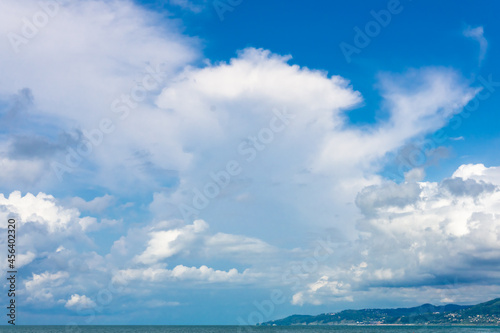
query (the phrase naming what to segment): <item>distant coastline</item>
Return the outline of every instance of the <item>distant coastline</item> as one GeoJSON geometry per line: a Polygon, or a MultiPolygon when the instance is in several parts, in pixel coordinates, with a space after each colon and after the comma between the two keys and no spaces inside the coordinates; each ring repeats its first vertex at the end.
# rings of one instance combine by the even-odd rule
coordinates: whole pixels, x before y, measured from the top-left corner
{"type": "Polygon", "coordinates": [[[338,326],[342,325],[349,326],[420,326],[424,325],[429,326],[500,326],[500,298],[475,305],[460,305],[452,304],[437,306],[430,304],[424,304],[420,306],[410,308],[378,309],[346,310],[334,313],[326,313],[318,315],[294,315],[281,319],[265,322],[257,325],[262,326],[294,326],[298,325],[309,326],[338,326]]]}

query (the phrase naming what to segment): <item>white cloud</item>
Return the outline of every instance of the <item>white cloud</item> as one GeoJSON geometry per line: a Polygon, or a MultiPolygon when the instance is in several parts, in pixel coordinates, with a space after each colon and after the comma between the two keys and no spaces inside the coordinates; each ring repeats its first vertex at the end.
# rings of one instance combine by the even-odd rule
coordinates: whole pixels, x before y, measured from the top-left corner
{"type": "Polygon", "coordinates": [[[468,27],[463,33],[465,37],[467,37],[471,38],[475,40],[479,43],[480,48],[479,57],[479,64],[481,64],[485,57],[488,45],[488,43],[485,37],[484,36],[484,30],[482,26],[479,26],[475,28],[468,27]]]}
{"type": "Polygon", "coordinates": [[[68,205],[78,209],[81,211],[87,211],[91,213],[100,213],[113,204],[117,199],[113,196],[107,194],[101,197],[96,197],[89,201],[85,201],[85,200],[79,197],[74,197],[70,199],[68,205]]]}
{"type": "Polygon", "coordinates": [[[247,283],[252,274],[247,270],[241,273],[239,273],[237,269],[234,268],[227,271],[217,270],[203,265],[198,268],[196,267],[189,267],[182,265],[177,265],[171,270],[163,268],[131,269],[121,270],[115,273],[113,277],[113,281],[122,284],[126,284],[132,281],[146,281],[159,283],[167,281],[191,281],[205,283],[217,283],[224,282],[228,283],[239,282],[239,283],[243,282],[247,283]]]}
{"type": "Polygon", "coordinates": [[[46,272],[39,274],[32,274],[32,278],[25,281],[24,282],[25,289],[27,293],[27,302],[36,304],[41,302],[49,306],[54,305],[54,299],[53,290],[57,288],[63,284],[69,277],[69,273],[61,271],[55,273],[46,272]]]}
{"type": "Polygon", "coordinates": [[[9,213],[19,217],[18,223],[21,225],[29,222],[38,223],[47,227],[48,231],[52,233],[64,230],[75,225],[79,219],[79,212],[75,209],[67,209],[56,204],[56,200],[53,196],[42,193],[35,195],[28,193],[24,196],[18,191],[14,191],[7,197],[0,193],[0,207],[4,214],[9,213]]]}
{"type": "Polygon", "coordinates": [[[320,305],[325,303],[325,301],[330,301],[333,299],[337,301],[353,301],[352,296],[349,295],[350,289],[350,285],[340,281],[330,281],[328,276],[323,276],[316,281],[307,285],[306,290],[295,293],[292,297],[292,304],[297,305],[303,305],[307,303],[315,305],[320,305]]]}
{"type": "MultiPolygon", "coordinates": [[[[455,72],[440,68],[414,70],[399,76],[381,75],[381,84],[385,107],[390,115],[389,119],[369,127],[358,128],[347,125],[345,112],[362,102],[361,95],[350,86],[348,81],[340,77],[288,64],[289,57],[276,55],[266,50],[246,49],[228,63],[220,63],[201,68],[189,68],[175,81],[169,83],[158,99],[157,106],[169,112],[170,124],[176,124],[170,133],[179,132],[172,140],[181,144],[189,154],[180,168],[180,184],[175,192],[157,193],[151,206],[156,214],[170,214],[183,219],[178,205],[192,205],[197,189],[201,191],[213,178],[209,173],[222,171],[226,162],[236,158],[243,168],[242,175],[233,178],[216,199],[210,200],[209,206],[216,205],[218,211],[230,210],[241,216],[252,216],[255,204],[272,202],[275,207],[282,205],[293,210],[291,224],[300,225],[305,220],[319,228],[330,227],[332,215],[346,223],[335,227],[353,232],[352,228],[357,212],[351,204],[362,187],[381,182],[376,172],[382,165],[384,156],[400,147],[412,138],[430,133],[441,127],[471,99],[476,92],[455,72]],[[286,129],[276,135],[276,139],[257,154],[257,160],[248,162],[249,153],[238,154],[238,148],[268,124],[273,115],[272,108],[285,109],[295,116],[286,129]],[[253,199],[251,203],[239,200],[242,192],[253,199]]],[[[264,238],[267,224],[280,217],[270,214],[252,224],[241,223],[242,232],[263,231],[258,236],[264,238]]],[[[218,215],[208,215],[203,211],[200,216],[213,217],[215,227],[219,227],[218,215]]]]}
{"type": "MultiPolygon", "coordinates": [[[[102,218],[99,222],[95,217],[87,216],[82,216],[79,210],[73,206],[86,207],[90,210],[97,205],[102,208],[109,203],[103,203],[97,198],[85,204],[80,203],[75,205],[68,203],[63,204],[52,196],[41,192],[35,196],[31,193],[27,193],[23,196],[20,191],[14,191],[7,197],[0,193],[0,215],[6,219],[12,217],[17,219],[17,223],[21,226],[28,225],[22,236],[31,235],[33,231],[43,229],[51,235],[53,241],[56,242],[58,237],[71,235],[78,235],[85,242],[89,241],[83,233],[85,232],[98,230],[99,228],[117,225],[120,221],[102,218]]],[[[23,246],[28,246],[31,244],[23,244],[23,246]]]]}
{"type": "Polygon", "coordinates": [[[76,234],[87,231],[95,230],[101,226],[109,226],[119,223],[115,220],[103,219],[100,224],[96,218],[89,216],[81,216],[80,211],[74,207],[68,208],[62,205],[51,195],[40,192],[36,196],[31,193],[27,193],[23,196],[20,191],[14,191],[7,197],[0,193],[0,216],[16,218],[20,226],[32,223],[37,228],[41,226],[51,234],[66,234],[71,233],[76,234]]]}
{"type": "Polygon", "coordinates": [[[184,9],[189,10],[195,13],[199,13],[203,10],[204,10],[206,6],[207,0],[197,0],[193,1],[189,0],[170,0],[170,4],[178,6],[184,9]]]}
{"type": "MultiPolygon", "coordinates": [[[[16,255],[16,267],[28,271],[36,272],[34,281],[41,281],[50,276],[45,273],[40,275],[39,270],[56,271],[82,272],[89,267],[93,267],[101,275],[104,264],[101,257],[93,252],[85,252],[95,250],[96,246],[87,232],[118,222],[111,220],[102,219],[99,223],[96,218],[88,216],[81,216],[77,209],[61,206],[53,196],[40,192],[36,196],[30,193],[24,195],[16,191],[7,196],[0,194],[0,218],[6,221],[9,217],[16,219],[16,245],[18,253],[16,255]]],[[[0,246],[7,246],[6,239],[0,239],[0,246]]],[[[0,266],[6,269],[7,261],[3,261],[0,266]]],[[[52,298],[52,292],[46,294],[46,298],[52,298]]],[[[27,289],[34,284],[27,283],[27,289]]],[[[6,228],[6,223],[1,227],[6,228]]]]}
{"type": "Polygon", "coordinates": [[[404,174],[404,178],[406,182],[415,182],[422,181],[425,177],[425,172],[423,168],[415,168],[410,170],[404,174]]]}
{"type": "MultiPolygon", "coordinates": [[[[23,117],[21,124],[27,125],[26,119],[35,119],[36,125],[26,130],[30,136],[39,134],[38,143],[43,138],[53,140],[40,125],[49,123],[53,129],[63,132],[71,132],[77,130],[88,133],[98,128],[101,119],[111,119],[115,125],[116,131],[107,135],[102,146],[98,144],[84,161],[94,161],[102,167],[104,177],[95,177],[92,182],[113,185],[109,176],[119,168],[114,162],[119,155],[120,165],[134,153],[129,147],[140,146],[133,143],[138,138],[133,134],[130,141],[126,139],[134,122],[132,118],[142,118],[151,111],[146,107],[151,104],[151,96],[147,96],[142,104],[130,110],[130,116],[125,120],[120,119],[123,104],[112,104],[123,96],[129,95],[134,87],[141,85],[151,66],[153,72],[160,68],[160,72],[153,75],[159,82],[171,76],[183,66],[197,58],[196,39],[183,36],[178,32],[179,28],[173,20],[166,20],[157,13],[149,12],[131,1],[123,0],[104,1],[93,0],[89,1],[61,1],[57,14],[25,44],[20,45],[18,54],[14,50],[6,37],[1,40],[0,69],[5,81],[11,81],[8,85],[0,83],[0,96],[15,95],[20,89],[29,88],[33,96],[31,110],[25,111],[31,117],[23,117]],[[107,150],[114,145],[113,153],[107,150]]],[[[45,157],[34,156],[30,160],[0,156],[4,172],[1,176],[18,181],[6,182],[14,189],[16,184],[47,187],[51,185],[61,186],[51,167],[52,162],[66,163],[67,145],[59,148],[57,155],[45,157]]],[[[0,34],[16,33],[22,36],[23,16],[28,20],[41,10],[37,0],[29,0],[21,2],[7,0],[0,3],[0,34]]],[[[75,168],[70,168],[74,176],[88,165],[83,162],[75,168]]]]}
{"type": "Polygon", "coordinates": [[[363,213],[367,214],[375,211],[381,207],[393,207],[404,208],[409,205],[413,204],[420,198],[421,188],[417,183],[411,182],[400,184],[396,184],[391,182],[387,182],[381,186],[379,185],[375,185],[364,188],[357,196],[356,203],[363,213]]]}
{"type": "Polygon", "coordinates": [[[160,300],[152,300],[145,302],[145,306],[151,308],[170,307],[175,307],[181,305],[181,303],[180,302],[170,301],[169,302],[160,300]]]}
{"type": "Polygon", "coordinates": [[[144,251],[133,258],[133,263],[143,265],[151,265],[163,262],[177,255],[182,255],[183,258],[198,256],[209,258],[216,258],[235,259],[241,263],[256,263],[263,260],[262,255],[271,256],[277,254],[279,250],[259,239],[238,235],[222,233],[212,234],[209,229],[209,225],[203,220],[196,220],[191,224],[178,226],[174,227],[176,223],[159,223],[151,227],[146,227],[140,232],[125,238],[122,238],[116,242],[113,247],[116,252],[125,255],[130,244],[135,241],[138,234],[144,234],[145,229],[153,229],[147,233],[147,243],[144,251]]]}
{"type": "Polygon", "coordinates": [[[142,254],[135,257],[134,260],[135,262],[148,265],[161,261],[174,255],[182,251],[188,251],[196,240],[200,238],[199,235],[208,229],[208,224],[202,220],[195,220],[192,225],[188,225],[181,228],[163,231],[153,231],[149,234],[150,238],[147,248],[142,254]]]}
{"type": "Polygon", "coordinates": [[[485,164],[469,164],[465,165],[461,165],[453,174],[453,178],[461,178],[465,180],[472,179],[479,181],[490,182],[497,185],[500,184],[500,167],[490,167],[488,168],[483,165],[485,164]]]}
{"type": "Polygon", "coordinates": [[[253,253],[258,254],[264,254],[268,255],[275,251],[273,247],[259,239],[236,235],[221,233],[217,233],[207,239],[206,244],[207,248],[213,251],[215,255],[219,254],[250,255],[253,253]]]}
{"type": "Polygon", "coordinates": [[[190,280],[205,280],[209,282],[228,282],[241,276],[241,274],[245,274],[246,272],[240,273],[234,268],[227,271],[215,270],[204,265],[198,268],[194,267],[187,267],[182,265],[178,265],[172,270],[171,275],[173,278],[183,280],[189,279],[190,280]]]}
{"type": "Polygon", "coordinates": [[[69,309],[83,309],[92,308],[96,307],[96,303],[92,300],[86,296],[84,295],[73,294],[70,299],[66,302],[65,307],[69,309]]]}
{"type": "Polygon", "coordinates": [[[9,158],[0,158],[0,167],[2,170],[0,177],[2,184],[9,186],[12,188],[17,188],[20,186],[28,186],[32,184],[37,182],[43,175],[44,171],[44,166],[42,162],[34,160],[13,160],[9,158]]]}
{"type": "Polygon", "coordinates": [[[441,186],[455,196],[466,196],[477,197],[482,194],[495,191],[496,186],[490,183],[486,183],[483,181],[477,181],[473,179],[464,180],[461,178],[452,178],[450,179],[446,179],[442,181],[441,186]]]}
{"type": "Polygon", "coordinates": [[[359,239],[338,250],[330,259],[302,280],[303,284],[296,287],[292,304],[322,304],[328,302],[347,301],[346,297],[358,300],[376,297],[382,293],[389,293],[399,299],[413,300],[418,299],[437,302],[446,297],[453,297],[457,302],[482,301],[489,293],[499,295],[500,289],[494,285],[500,276],[497,263],[500,259],[500,180],[500,168],[481,165],[461,165],[451,178],[438,182],[416,182],[412,180],[399,184],[388,182],[366,188],[360,192],[356,201],[365,216],[358,223],[359,239]],[[474,289],[478,291],[475,299],[469,292],[474,289]],[[334,288],[340,280],[343,288],[334,288]]]}
{"type": "MultiPolygon", "coordinates": [[[[128,235],[121,238],[114,243],[111,252],[105,259],[119,269],[113,271],[113,281],[125,285],[128,291],[132,293],[148,290],[154,286],[158,288],[164,288],[162,282],[168,281],[181,283],[185,281],[191,281],[200,284],[225,282],[229,283],[246,284],[262,279],[264,275],[270,276],[275,273],[268,274],[276,269],[269,269],[269,265],[281,265],[287,251],[280,250],[258,239],[237,235],[221,233],[212,234],[207,223],[202,220],[197,220],[190,224],[185,225],[182,221],[163,221],[146,226],[140,229],[130,230],[128,235]],[[210,267],[211,262],[218,266],[222,262],[234,262],[247,267],[241,272],[234,268],[226,271],[210,267]],[[199,267],[189,266],[189,262],[199,262],[200,260],[208,263],[199,267]],[[172,263],[176,265],[171,269],[165,268],[172,263]],[[133,285],[129,281],[136,281],[133,285]]],[[[261,281],[267,285],[270,281],[261,281]]]]}
{"type": "Polygon", "coordinates": [[[36,256],[33,252],[29,251],[28,252],[24,254],[22,253],[17,255],[16,265],[19,269],[20,268],[24,266],[27,265],[33,261],[36,257],[36,256]]]}
{"type": "Polygon", "coordinates": [[[53,281],[59,281],[59,280],[68,278],[69,276],[67,272],[60,272],[54,273],[44,272],[46,273],[38,274],[33,274],[32,279],[28,281],[25,282],[26,288],[29,289],[33,289],[33,290],[41,287],[44,285],[53,281]]]}

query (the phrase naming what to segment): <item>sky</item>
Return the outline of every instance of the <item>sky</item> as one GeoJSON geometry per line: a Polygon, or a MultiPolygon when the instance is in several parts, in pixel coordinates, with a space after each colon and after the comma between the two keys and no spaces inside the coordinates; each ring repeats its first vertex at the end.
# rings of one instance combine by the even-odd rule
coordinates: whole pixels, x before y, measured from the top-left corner
{"type": "MultiPolygon", "coordinates": [[[[498,2],[403,0],[376,1],[150,0],[5,0],[0,3],[0,222],[5,260],[0,261],[1,270],[7,274],[7,220],[16,219],[16,288],[17,324],[93,325],[98,324],[253,324],[296,314],[317,314],[348,309],[415,306],[422,304],[474,304],[500,296],[500,130],[500,69],[494,60],[500,57],[498,2]]],[[[9,285],[4,278],[2,301],[7,305],[9,285]]]]}

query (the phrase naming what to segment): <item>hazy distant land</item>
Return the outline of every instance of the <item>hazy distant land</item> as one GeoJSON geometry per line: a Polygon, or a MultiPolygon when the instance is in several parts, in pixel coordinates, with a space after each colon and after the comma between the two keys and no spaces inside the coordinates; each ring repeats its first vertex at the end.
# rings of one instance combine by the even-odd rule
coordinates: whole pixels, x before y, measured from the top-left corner
{"type": "Polygon", "coordinates": [[[335,313],[327,313],[314,316],[312,315],[293,315],[282,319],[266,322],[259,325],[270,326],[309,325],[479,325],[491,325],[500,326],[500,297],[487,302],[474,305],[463,306],[459,305],[451,304],[440,306],[435,306],[431,304],[424,304],[418,307],[389,309],[376,309],[346,310],[335,313]]]}

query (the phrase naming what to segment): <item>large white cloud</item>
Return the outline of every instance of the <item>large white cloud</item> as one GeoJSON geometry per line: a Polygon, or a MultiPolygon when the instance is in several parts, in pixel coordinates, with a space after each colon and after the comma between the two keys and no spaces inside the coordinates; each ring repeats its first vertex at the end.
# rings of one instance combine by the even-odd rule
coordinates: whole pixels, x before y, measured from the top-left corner
{"type": "Polygon", "coordinates": [[[358,191],[369,184],[377,184],[380,180],[376,173],[383,163],[385,155],[403,145],[410,139],[430,133],[441,127],[473,97],[475,92],[458,74],[448,69],[432,68],[411,71],[401,75],[386,75],[381,77],[381,89],[389,118],[370,127],[357,128],[349,125],[346,112],[361,103],[361,96],[342,78],[288,64],[289,57],[279,56],[266,50],[246,49],[229,62],[211,65],[204,68],[187,68],[177,81],[169,83],[158,99],[158,106],[171,114],[183,134],[175,139],[192,155],[187,165],[179,170],[180,184],[177,190],[157,194],[151,208],[159,214],[168,212],[178,217],[194,219],[198,216],[179,208],[180,204],[194,207],[201,217],[213,220],[217,227],[230,224],[227,216],[220,222],[220,214],[212,214],[210,210],[231,211],[240,216],[252,216],[259,226],[243,222],[239,227],[260,237],[267,237],[264,226],[284,217],[273,213],[263,216],[255,216],[255,206],[273,202],[272,206],[294,211],[286,223],[299,228],[304,227],[302,220],[306,220],[316,228],[335,227],[352,231],[357,212],[352,204],[358,191]],[[230,184],[222,188],[218,196],[205,205],[208,209],[196,207],[200,192],[208,194],[210,185],[230,160],[237,160],[242,171],[232,178],[230,184]],[[269,133],[270,124],[276,113],[276,108],[292,114],[283,129],[263,144],[257,139],[257,144],[251,143],[260,134],[269,133]],[[334,221],[344,221],[343,225],[334,221]]]}
{"type": "MultiPolygon", "coordinates": [[[[357,128],[349,125],[346,112],[362,103],[362,97],[345,78],[287,63],[291,56],[275,55],[271,51],[249,48],[227,63],[208,64],[200,67],[185,67],[198,56],[192,39],[180,35],[171,21],[164,21],[128,1],[63,2],[55,15],[17,54],[11,50],[2,54],[1,69],[10,85],[0,85],[0,92],[11,95],[23,88],[28,87],[34,96],[30,113],[38,116],[38,124],[49,122],[67,136],[45,138],[46,156],[38,156],[28,165],[19,150],[26,149],[27,137],[9,137],[4,140],[4,162],[14,172],[16,167],[23,166],[39,176],[25,179],[38,183],[36,190],[48,191],[58,187],[78,188],[89,183],[106,189],[108,193],[130,195],[134,192],[157,192],[155,214],[180,218],[179,204],[192,204],[196,188],[202,189],[212,180],[210,174],[224,169],[229,161],[238,160],[242,170],[211,204],[212,210],[208,209],[188,219],[205,218],[218,229],[228,225],[238,225],[242,232],[266,238],[265,225],[285,218],[289,224],[305,229],[303,221],[314,221],[316,228],[334,227],[346,229],[352,233],[356,210],[352,204],[357,192],[364,186],[380,182],[376,173],[385,154],[398,148],[411,138],[431,132],[440,127],[474,95],[474,91],[453,71],[437,68],[418,70],[399,76],[386,75],[381,78],[381,89],[389,118],[370,127],[357,128]],[[113,121],[114,130],[93,147],[89,156],[74,157],[67,149],[73,152],[85,141],[85,133],[95,133],[104,118],[113,121]],[[145,99],[126,102],[122,96],[131,98],[148,74],[147,65],[163,64],[160,89],[147,90],[145,99]],[[277,207],[292,207],[293,211],[285,217],[273,212],[264,217],[256,216],[254,207],[265,203],[277,207]],[[233,217],[215,213],[232,210],[234,215],[260,221],[251,227],[250,221],[231,223],[233,217]],[[51,165],[56,162],[70,168],[59,173],[67,184],[59,182],[51,165]],[[276,118],[276,110],[294,115],[288,119],[276,118]],[[254,139],[267,141],[252,148],[254,139]]],[[[35,1],[19,2],[8,1],[2,4],[6,18],[0,26],[0,32],[17,32],[20,28],[15,17],[30,17],[41,10],[35,1]]],[[[37,131],[34,125],[24,130],[32,135],[37,131]]],[[[280,232],[293,231],[283,223],[280,232]]],[[[4,40],[3,48],[10,50],[9,40],[4,40]]]]}
{"type": "Polygon", "coordinates": [[[337,254],[333,260],[338,266],[324,267],[310,277],[309,289],[299,290],[293,299],[298,305],[306,302],[317,304],[339,299],[339,289],[329,290],[328,278],[349,287],[340,295],[363,299],[384,290],[405,299],[430,297],[434,289],[435,295],[431,298],[438,302],[464,302],[477,301],[500,294],[500,289],[493,287],[500,274],[498,267],[500,260],[500,173],[498,167],[487,167],[479,165],[461,165],[453,176],[440,182],[421,182],[409,181],[399,184],[388,182],[366,188],[357,196],[357,204],[365,215],[359,222],[360,239],[349,247],[349,251],[337,254]],[[475,298],[470,295],[470,288],[476,288],[475,298]]]}
{"type": "MultiPolygon", "coordinates": [[[[133,132],[133,122],[127,126],[120,117],[122,113],[117,110],[123,107],[122,97],[141,93],[146,86],[146,96],[160,87],[159,83],[196,58],[195,39],[182,36],[173,20],[164,20],[160,15],[145,10],[129,1],[92,1],[45,1],[56,6],[46,24],[37,28],[30,38],[15,51],[7,37],[0,40],[0,68],[3,78],[0,88],[0,98],[4,99],[27,87],[33,96],[33,107],[28,111],[30,121],[23,117],[23,129],[29,121],[35,123],[22,133],[29,137],[38,134],[36,145],[40,145],[44,141],[60,149],[38,158],[34,155],[29,162],[24,157],[2,156],[2,165],[11,178],[23,178],[16,183],[38,184],[47,188],[55,180],[55,186],[61,186],[51,167],[51,163],[58,162],[66,165],[67,148],[77,148],[74,144],[83,139],[77,137],[73,145],[57,142],[57,132],[72,133],[76,130],[90,133],[99,128],[102,119],[110,119],[117,129],[116,133],[108,134],[101,144],[95,146],[91,155],[69,172],[82,172],[81,167],[89,167],[88,161],[99,160],[97,168],[104,167],[114,158],[106,152],[114,143],[124,141],[121,160],[131,157],[135,151],[125,148],[136,146],[126,139],[128,133],[133,132]]],[[[20,2],[4,1],[0,6],[0,35],[16,34],[24,38],[30,26],[36,23],[37,17],[47,16],[47,10],[34,0],[20,2]]],[[[141,103],[134,103],[132,118],[142,118],[150,112],[146,106],[151,97],[140,95],[141,103]]],[[[15,146],[16,137],[6,137],[4,142],[15,146]]],[[[14,112],[10,117],[19,117],[18,112],[14,112]]]]}

